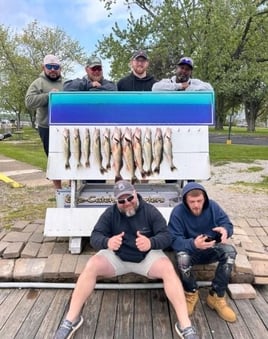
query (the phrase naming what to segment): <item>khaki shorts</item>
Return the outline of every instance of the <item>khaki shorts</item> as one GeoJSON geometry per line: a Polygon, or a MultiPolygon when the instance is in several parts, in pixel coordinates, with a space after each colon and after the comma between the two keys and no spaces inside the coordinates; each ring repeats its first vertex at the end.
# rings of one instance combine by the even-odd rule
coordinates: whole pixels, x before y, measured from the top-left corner
{"type": "Polygon", "coordinates": [[[101,255],[106,257],[106,258],[111,264],[114,268],[115,272],[115,276],[118,276],[129,273],[134,273],[142,275],[148,277],[148,273],[150,269],[155,262],[156,261],[164,257],[167,258],[167,257],[162,250],[152,250],[146,255],[145,259],[138,263],[126,261],[121,260],[114,252],[114,251],[107,249],[103,249],[105,250],[101,250],[95,255],[101,255]]]}

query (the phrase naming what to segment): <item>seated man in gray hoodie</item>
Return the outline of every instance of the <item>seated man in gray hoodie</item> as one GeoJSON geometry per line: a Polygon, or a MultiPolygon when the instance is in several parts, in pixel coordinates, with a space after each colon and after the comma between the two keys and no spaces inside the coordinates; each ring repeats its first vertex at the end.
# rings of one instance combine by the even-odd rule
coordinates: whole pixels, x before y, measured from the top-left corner
{"type": "Polygon", "coordinates": [[[152,91],[212,91],[213,89],[211,85],[198,79],[192,78],[193,64],[193,60],[188,57],[183,57],[178,62],[175,75],[169,79],[163,79],[160,81],[155,83],[152,88],[152,91]]]}

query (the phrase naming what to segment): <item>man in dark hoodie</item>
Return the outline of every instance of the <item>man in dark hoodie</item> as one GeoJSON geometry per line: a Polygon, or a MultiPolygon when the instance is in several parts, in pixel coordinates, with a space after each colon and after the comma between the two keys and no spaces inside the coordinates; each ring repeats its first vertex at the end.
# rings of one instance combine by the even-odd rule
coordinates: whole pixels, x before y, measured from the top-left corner
{"type": "Polygon", "coordinates": [[[97,222],[91,235],[91,246],[99,251],[90,258],[77,282],[66,318],[59,327],[54,339],[63,339],[70,338],[83,323],[83,318],[81,314],[82,307],[92,292],[99,276],[108,278],[132,272],[145,276],[151,279],[163,279],[164,289],[168,298],[174,307],[178,320],[175,325],[175,329],[180,338],[195,339],[199,338],[189,318],[183,289],[180,281],[171,262],[162,250],[170,245],[171,239],[166,226],[166,221],[156,207],[144,201],[128,181],[121,180],[114,185],[114,195],[116,203],[105,210],[97,222]]]}
{"type": "Polygon", "coordinates": [[[152,87],[156,80],[152,75],[147,74],[147,70],[149,66],[149,59],[147,53],[144,51],[140,50],[135,52],[132,56],[130,61],[131,73],[127,76],[119,80],[117,85],[118,91],[151,91],[152,87]]]}
{"type": "Polygon", "coordinates": [[[111,81],[104,78],[103,73],[103,68],[101,59],[96,56],[92,55],[87,61],[85,68],[86,74],[82,79],[78,78],[77,79],[69,80],[64,83],[64,91],[116,91],[117,89],[115,84],[111,81]]]}
{"type": "Polygon", "coordinates": [[[206,264],[219,262],[212,283],[212,287],[207,298],[207,302],[208,306],[216,311],[220,317],[227,321],[232,322],[236,322],[236,314],[226,302],[225,294],[235,260],[236,256],[236,250],[231,244],[227,243],[227,239],[233,234],[233,225],[227,215],[219,205],[214,201],[208,198],[207,194],[203,186],[194,182],[190,182],[184,187],[182,193],[182,203],[176,206],[172,211],[168,225],[169,231],[172,237],[172,247],[176,253],[178,269],[184,287],[188,311],[188,314],[191,315],[198,301],[198,287],[192,272],[192,267],[197,264],[206,264]]]}

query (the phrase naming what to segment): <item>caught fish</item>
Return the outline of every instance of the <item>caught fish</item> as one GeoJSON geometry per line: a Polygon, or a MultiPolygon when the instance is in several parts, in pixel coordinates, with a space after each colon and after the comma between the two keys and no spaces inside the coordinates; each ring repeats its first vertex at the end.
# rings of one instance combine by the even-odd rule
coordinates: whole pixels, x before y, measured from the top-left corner
{"type": "Polygon", "coordinates": [[[164,146],[163,144],[164,153],[166,157],[170,167],[171,171],[173,171],[177,168],[176,167],[173,162],[173,158],[172,143],[172,132],[171,128],[168,127],[165,132],[164,135],[164,146]]]}
{"type": "Polygon", "coordinates": [[[111,140],[111,149],[113,161],[113,165],[115,173],[115,182],[116,182],[123,179],[120,173],[121,170],[123,165],[122,154],[122,147],[121,143],[122,135],[121,129],[115,126],[111,140]]]}
{"type": "Polygon", "coordinates": [[[103,152],[105,157],[106,163],[105,167],[108,171],[111,167],[111,151],[110,134],[110,129],[106,128],[105,129],[103,135],[103,143],[102,141],[103,152]]]}
{"type": "Polygon", "coordinates": [[[163,157],[163,137],[161,128],[156,128],[153,146],[154,158],[154,172],[159,174],[160,170],[160,165],[162,161],[163,157]]]}
{"type": "Polygon", "coordinates": [[[69,160],[71,156],[70,145],[70,133],[69,129],[65,128],[64,129],[63,133],[64,141],[64,153],[65,165],[65,169],[70,169],[70,164],[69,160]]]}
{"type": "Polygon", "coordinates": [[[98,166],[101,173],[101,174],[105,174],[103,173],[106,172],[106,171],[102,164],[103,156],[102,158],[101,147],[100,130],[101,129],[95,128],[93,136],[93,150],[94,158],[98,166]]]}
{"type": "Polygon", "coordinates": [[[146,174],[147,175],[151,175],[152,173],[152,163],[153,159],[152,144],[152,133],[150,128],[146,128],[143,145],[143,155],[144,163],[143,167],[146,174]]]}
{"type": "Polygon", "coordinates": [[[123,155],[124,161],[126,165],[127,170],[130,172],[131,178],[131,182],[132,184],[136,182],[137,180],[136,176],[135,175],[135,171],[134,154],[132,144],[132,133],[130,128],[129,130],[128,126],[125,130],[125,131],[122,142],[123,151],[123,155]]]}
{"type": "Polygon", "coordinates": [[[134,132],[132,140],[133,150],[134,154],[134,158],[136,166],[139,170],[143,179],[146,175],[146,174],[143,168],[143,164],[142,147],[142,138],[141,129],[137,127],[134,132]]]}
{"type": "Polygon", "coordinates": [[[74,128],[73,145],[74,155],[76,162],[76,164],[77,168],[81,166],[82,166],[81,161],[81,153],[82,155],[81,148],[81,142],[80,133],[78,128],[74,128]]]}
{"type": "Polygon", "coordinates": [[[91,142],[90,137],[90,133],[88,128],[85,128],[85,132],[84,137],[83,144],[85,163],[85,167],[90,167],[90,160],[89,162],[90,154],[90,147],[91,142]]]}

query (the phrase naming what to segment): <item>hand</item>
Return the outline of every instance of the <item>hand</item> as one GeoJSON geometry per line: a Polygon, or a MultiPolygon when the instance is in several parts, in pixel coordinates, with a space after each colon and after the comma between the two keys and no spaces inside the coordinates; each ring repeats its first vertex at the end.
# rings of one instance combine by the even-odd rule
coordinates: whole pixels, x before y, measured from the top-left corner
{"type": "Polygon", "coordinates": [[[107,244],[108,248],[109,249],[114,251],[118,250],[121,246],[123,241],[124,233],[125,232],[121,232],[120,234],[114,236],[109,239],[107,244]]]}
{"type": "Polygon", "coordinates": [[[101,87],[101,84],[97,81],[93,81],[92,83],[92,87],[99,88],[97,87],[101,87]]]}
{"type": "Polygon", "coordinates": [[[206,249],[214,247],[214,246],[216,242],[215,240],[208,242],[205,240],[209,237],[207,236],[202,234],[202,235],[197,236],[194,241],[194,243],[195,247],[201,250],[206,250],[206,249]]]}
{"type": "Polygon", "coordinates": [[[52,92],[56,92],[60,90],[56,88],[55,88],[53,88],[49,91],[52,92]]]}
{"type": "Polygon", "coordinates": [[[215,226],[212,230],[221,234],[221,243],[226,243],[228,238],[228,234],[226,229],[224,227],[218,226],[216,228],[215,226]]]}
{"type": "Polygon", "coordinates": [[[151,242],[149,238],[141,234],[140,231],[137,231],[136,245],[138,249],[142,252],[146,252],[146,251],[150,250],[151,246],[151,242]]]}
{"type": "Polygon", "coordinates": [[[184,82],[180,84],[181,86],[181,90],[184,90],[189,87],[189,81],[185,82],[184,82]]]}

